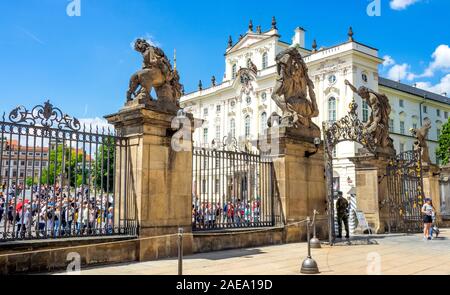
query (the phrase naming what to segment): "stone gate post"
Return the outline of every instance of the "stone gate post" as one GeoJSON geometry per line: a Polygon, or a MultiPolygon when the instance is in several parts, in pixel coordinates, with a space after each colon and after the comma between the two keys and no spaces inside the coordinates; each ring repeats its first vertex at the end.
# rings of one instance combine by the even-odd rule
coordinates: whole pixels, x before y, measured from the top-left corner
{"type": "MultiPolygon", "coordinates": [[[[266,149],[273,161],[275,190],[275,196],[280,203],[285,224],[290,224],[305,220],[307,216],[313,216],[313,211],[316,210],[321,214],[317,216],[317,233],[320,238],[325,239],[328,232],[328,228],[326,210],[326,189],[324,155],[324,151],[323,144],[314,145],[315,138],[320,141],[320,132],[315,132],[306,128],[275,127],[267,129],[266,136],[260,137],[259,142],[260,149],[264,151],[261,147],[266,145],[266,149]]],[[[305,222],[298,225],[285,227],[285,242],[295,242],[306,239],[306,231],[305,222]]]]}
{"type": "MultiPolygon", "coordinates": [[[[186,234],[183,245],[186,253],[192,253],[192,239],[191,210],[192,202],[191,198],[192,178],[192,143],[191,139],[184,141],[184,149],[176,152],[171,145],[173,135],[176,131],[170,126],[177,113],[161,111],[153,102],[140,103],[134,102],[128,104],[117,113],[105,117],[116,129],[120,135],[128,139],[128,145],[126,151],[126,168],[116,172],[117,176],[126,173],[126,199],[135,201],[137,218],[139,227],[139,237],[143,238],[140,243],[139,256],[141,260],[172,256],[177,255],[177,236],[172,236],[152,239],[148,237],[176,234],[180,226],[186,234]]],[[[117,178],[116,182],[123,181],[117,178]]]]}

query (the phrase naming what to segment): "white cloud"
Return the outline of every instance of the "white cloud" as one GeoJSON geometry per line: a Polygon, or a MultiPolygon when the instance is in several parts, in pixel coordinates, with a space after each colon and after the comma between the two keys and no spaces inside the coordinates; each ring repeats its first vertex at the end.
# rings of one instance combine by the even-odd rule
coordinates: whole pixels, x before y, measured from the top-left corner
{"type": "Polygon", "coordinates": [[[410,66],[407,64],[406,63],[399,65],[397,64],[391,67],[389,71],[388,72],[388,77],[389,79],[397,81],[402,80],[410,76],[409,70],[410,66]]]}
{"type": "Polygon", "coordinates": [[[450,47],[447,45],[443,44],[438,46],[432,55],[433,61],[427,70],[433,72],[437,70],[442,70],[449,71],[450,69],[450,47]]]}
{"type": "Polygon", "coordinates": [[[425,90],[433,92],[439,94],[445,93],[450,94],[450,74],[448,74],[442,78],[438,84],[434,85],[433,85],[429,82],[417,82],[417,87],[425,90]]]}
{"type": "Polygon", "coordinates": [[[390,7],[394,10],[403,10],[407,8],[409,6],[422,0],[391,0],[390,5],[390,7]]]}
{"type": "Polygon", "coordinates": [[[395,64],[396,63],[394,59],[390,56],[388,55],[386,55],[382,58],[384,59],[383,64],[384,67],[388,67],[395,64]]]}

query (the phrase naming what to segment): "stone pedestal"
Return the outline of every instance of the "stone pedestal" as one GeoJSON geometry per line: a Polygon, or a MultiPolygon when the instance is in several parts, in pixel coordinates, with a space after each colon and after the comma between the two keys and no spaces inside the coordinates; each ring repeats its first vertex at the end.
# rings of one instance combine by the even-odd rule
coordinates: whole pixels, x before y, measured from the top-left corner
{"type": "Polygon", "coordinates": [[[442,222],[441,205],[440,186],[439,182],[440,176],[440,169],[437,165],[424,163],[422,164],[423,182],[423,190],[425,198],[431,198],[434,207],[437,213],[438,222],[442,222]]]}
{"type": "Polygon", "coordinates": [[[387,223],[389,217],[388,213],[388,209],[380,206],[387,195],[387,178],[385,178],[387,166],[392,155],[383,153],[378,153],[376,156],[367,154],[360,154],[349,159],[355,164],[356,180],[356,194],[358,210],[364,212],[367,221],[370,227],[377,233],[386,233],[387,223]]]}
{"type": "MultiPolygon", "coordinates": [[[[177,115],[173,112],[163,112],[154,104],[149,103],[129,102],[120,112],[105,117],[109,123],[113,124],[119,134],[128,140],[126,151],[122,151],[122,160],[128,166],[120,171],[115,171],[118,177],[126,176],[126,199],[136,201],[136,210],[139,228],[139,237],[143,239],[140,245],[140,256],[142,260],[176,255],[177,241],[175,237],[152,239],[145,238],[177,233],[180,226],[186,234],[192,232],[191,219],[192,157],[192,141],[184,142],[191,150],[174,151],[171,146],[172,136],[176,131],[171,128],[172,120],[177,115]]],[[[192,240],[185,239],[184,247],[186,253],[190,253],[192,249],[192,240]]],[[[116,185],[123,184],[123,179],[116,179],[116,185]]]]}
{"type": "MultiPolygon", "coordinates": [[[[274,164],[274,174],[276,186],[276,191],[279,198],[285,223],[288,224],[304,220],[309,216],[312,218],[314,209],[320,212],[316,226],[319,238],[325,239],[328,231],[326,211],[326,188],[324,170],[324,152],[323,145],[315,146],[314,139],[316,137],[320,138],[320,134],[313,133],[308,129],[297,129],[286,127],[275,127],[267,130],[266,137],[261,137],[259,141],[260,146],[265,142],[271,149],[269,152],[274,164]]],[[[306,229],[305,222],[299,225],[287,227],[285,231],[285,242],[293,242],[306,239],[306,229]]]]}

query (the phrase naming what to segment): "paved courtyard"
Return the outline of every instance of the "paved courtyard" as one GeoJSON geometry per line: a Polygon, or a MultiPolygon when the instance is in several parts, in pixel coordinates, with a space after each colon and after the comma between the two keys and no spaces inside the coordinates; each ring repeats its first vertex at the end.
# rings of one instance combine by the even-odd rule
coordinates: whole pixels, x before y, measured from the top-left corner
{"type": "MultiPolygon", "coordinates": [[[[372,274],[399,275],[399,274],[410,275],[432,274],[450,275],[450,230],[442,230],[441,237],[432,241],[423,241],[421,235],[406,235],[374,236],[368,240],[359,238],[350,245],[339,244],[333,247],[325,246],[321,249],[312,249],[313,257],[317,262],[322,275],[330,275],[351,274],[355,275],[372,274]]],[[[302,261],[305,257],[307,248],[306,243],[293,244],[232,250],[184,256],[184,275],[297,275],[302,261]]],[[[116,265],[82,270],[81,274],[90,275],[173,275],[177,273],[177,259],[165,259],[157,261],[116,265]]]]}

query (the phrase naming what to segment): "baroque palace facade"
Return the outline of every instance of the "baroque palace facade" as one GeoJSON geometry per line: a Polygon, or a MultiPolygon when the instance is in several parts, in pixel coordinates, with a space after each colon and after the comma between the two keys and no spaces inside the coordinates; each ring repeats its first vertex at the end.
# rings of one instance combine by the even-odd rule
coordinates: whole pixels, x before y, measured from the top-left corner
{"type": "MultiPolygon", "coordinates": [[[[246,35],[241,35],[239,41],[234,45],[230,36],[225,55],[225,72],[221,83],[216,83],[216,78],[212,76],[210,87],[203,87],[201,80],[198,90],[183,96],[180,101],[185,111],[192,114],[195,118],[204,120],[203,125],[194,132],[194,141],[196,146],[209,145],[215,139],[220,141],[229,134],[239,140],[255,140],[267,127],[267,119],[274,112],[281,113],[271,96],[277,78],[276,55],[290,46],[296,46],[308,67],[310,77],[314,82],[320,116],[312,120],[321,128],[323,121],[337,120],[348,114],[348,106],[354,97],[359,106],[358,112],[362,121],[367,121],[370,115],[370,110],[360,97],[354,94],[344,83],[346,79],[356,87],[365,86],[388,96],[392,108],[390,124],[390,131],[397,153],[412,149],[414,140],[409,129],[419,127],[428,119],[432,124],[428,140],[432,162],[437,163],[435,152],[441,127],[448,119],[450,108],[450,101],[447,97],[419,89],[415,87],[379,77],[378,69],[383,60],[378,55],[377,49],[356,41],[350,27],[346,42],[333,46],[318,49],[315,39],[311,49],[305,48],[305,29],[296,28],[291,43],[283,42],[280,37],[274,18],[270,30],[262,32],[260,25],[254,31],[251,21],[246,35]],[[250,72],[250,80],[242,74],[250,72]],[[239,69],[252,69],[243,72],[239,69]]],[[[348,193],[355,184],[355,166],[347,159],[353,156],[360,146],[352,142],[345,142],[338,145],[334,153],[334,167],[335,189],[348,193]]]]}

